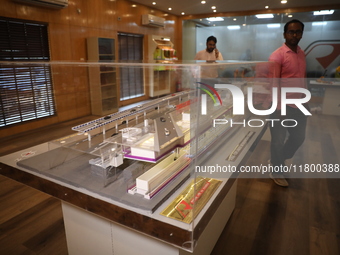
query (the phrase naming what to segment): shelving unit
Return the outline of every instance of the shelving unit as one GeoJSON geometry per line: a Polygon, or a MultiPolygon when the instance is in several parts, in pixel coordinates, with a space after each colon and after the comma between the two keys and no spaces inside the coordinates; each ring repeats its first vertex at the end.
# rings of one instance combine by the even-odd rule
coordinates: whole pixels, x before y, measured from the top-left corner
{"type": "Polygon", "coordinates": [[[118,92],[116,72],[116,68],[107,64],[115,60],[115,39],[109,38],[105,38],[91,37],[87,39],[87,45],[88,61],[93,62],[98,62],[104,64],[92,65],[89,68],[89,79],[91,94],[91,104],[92,114],[101,116],[109,114],[118,111],[118,92]]]}
{"type": "Polygon", "coordinates": [[[167,65],[172,63],[177,60],[175,48],[174,50],[173,45],[169,38],[164,38],[163,36],[151,35],[148,37],[148,41],[149,53],[148,60],[157,63],[161,63],[165,65],[160,65],[155,68],[151,68],[146,76],[147,83],[149,86],[149,96],[153,98],[154,97],[160,96],[175,92],[176,82],[176,73],[174,68],[167,65]]]}

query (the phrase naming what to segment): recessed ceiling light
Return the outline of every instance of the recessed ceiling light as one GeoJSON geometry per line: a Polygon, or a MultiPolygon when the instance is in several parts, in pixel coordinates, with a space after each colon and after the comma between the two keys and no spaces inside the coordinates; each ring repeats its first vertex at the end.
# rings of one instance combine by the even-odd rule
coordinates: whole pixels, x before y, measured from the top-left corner
{"type": "Polygon", "coordinates": [[[330,15],[334,13],[334,10],[323,10],[319,11],[314,11],[314,15],[330,15]]]}
{"type": "Polygon", "coordinates": [[[183,12],[180,14],[185,15],[185,13],[183,12]]]}
{"type": "Polygon", "coordinates": [[[226,27],[230,30],[239,30],[240,28],[240,26],[236,25],[232,26],[228,26],[226,27]]]}
{"type": "Polygon", "coordinates": [[[265,6],[266,9],[270,8],[268,7],[270,6],[265,6]]]}
{"type": "Polygon", "coordinates": [[[216,9],[216,6],[212,6],[211,9],[216,9]]]}
{"type": "Polygon", "coordinates": [[[211,17],[207,18],[207,20],[212,22],[217,21],[223,21],[225,20],[221,17],[211,17]]]}
{"type": "Polygon", "coordinates": [[[132,6],[133,7],[135,7],[133,8],[137,7],[134,3],[132,6]]]}
{"type": "Polygon", "coordinates": [[[213,12],[217,12],[217,10],[213,10],[213,12]]]}
{"type": "Polygon", "coordinates": [[[205,1],[201,1],[201,4],[205,4],[207,2],[205,1]]]}
{"type": "Polygon", "coordinates": [[[256,16],[256,17],[260,19],[263,18],[274,18],[274,15],[272,14],[259,14],[254,16],[256,16]]]}
{"type": "Polygon", "coordinates": [[[236,21],[238,19],[234,18],[233,21],[236,21]]]}
{"type": "Polygon", "coordinates": [[[287,2],[287,0],[282,0],[281,2],[282,4],[286,4],[287,2]]]}
{"type": "Polygon", "coordinates": [[[290,14],[290,15],[287,16],[290,18],[292,18],[294,16],[290,14]]]}
{"type": "Polygon", "coordinates": [[[156,2],[152,2],[153,5],[156,5],[156,2]]]}
{"type": "Polygon", "coordinates": [[[172,10],[171,6],[170,8],[169,6],[168,10],[172,10]]]}

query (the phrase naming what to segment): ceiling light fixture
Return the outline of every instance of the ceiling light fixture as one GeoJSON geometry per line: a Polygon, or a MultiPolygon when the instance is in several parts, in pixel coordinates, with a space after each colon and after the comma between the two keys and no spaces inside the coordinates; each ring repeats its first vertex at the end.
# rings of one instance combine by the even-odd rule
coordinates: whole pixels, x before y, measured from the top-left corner
{"type": "Polygon", "coordinates": [[[216,9],[216,6],[212,6],[211,9],[216,9]]]}
{"type": "Polygon", "coordinates": [[[319,11],[314,11],[314,13],[312,14],[317,15],[330,15],[334,13],[334,10],[323,10],[319,11]]]}
{"type": "Polygon", "coordinates": [[[170,8],[169,6],[168,10],[172,10],[171,6],[170,8]]]}
{"type": "Polygon", "coordinates": [[[278,23],[275,23],[271,24],[267,24],[267,27],[270,28],[279,28],[280,26],[280,24],[278,23]]]}
{"type": "Polygon", "coordinates": [[[312,26],[322,26],[327,25],[327,22],[323,21],[324,22],[312,22],[312,26]]]}
{"type": "Polygon", "coordinates": [[[156,2],[152,2],[153,5],[156,5],[156,2]]]}
{"type": "Polygon", "coordinates": [[[286,4],[287,2],[287,0],[282,0],[281,2],[282,4],[286,4]]]}
{"type": "Polygon", "coordinates": [[[267,18],[274,18],[274,15],[272,14],[257,14],[259,15],[255,15],[258,19],[267,18]]]}
{"type": "Polygon", "coordinates": [[[207,2],[205,1],[201,1],[201,4],[205,4],[207,2]]]}
{"type": "Polygon", "coordinates": [[[181,15],[185,15],[185,12],[182,12],[181,15]]]}
{"type": "Polygon", "coordinates": [[[232,26],[228,26],[226,27],[230,30],[239,30],[240,28],[240,26],[238,25],[234,25],[232,26]]]}
{"type": "Polygon", "coordinates": [[[225,20],[221,17],[211,17],[207,18],[207,20],[212,22],[219,21],[223,21],[225,20]]]}
{"type": "Polygon", "coordinates": [[[268,7],[270,6],[265,6],[266,9],[270,8],[268,7]]]}

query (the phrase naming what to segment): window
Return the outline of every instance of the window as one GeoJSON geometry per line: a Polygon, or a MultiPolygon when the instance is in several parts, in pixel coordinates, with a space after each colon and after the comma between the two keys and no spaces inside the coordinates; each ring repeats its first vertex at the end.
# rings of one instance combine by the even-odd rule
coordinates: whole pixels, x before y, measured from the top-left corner
{"type": "MultiPolygon", "coordinates": [[[[134,66],[130,67],[124,67],[120,68],[120,99],[121,101],[134,98],[139,97],[144,95],[143,72],[142,68],[137,68],[134,66]]],[[[119,60],[125,62],[142,62],[143,58],[143,35],[119,33],[118,35],[119,51],[119,60]]]]}
{"type": "Polygon", "coordinates": [[[55,114],[54,100],[51,79],[51,72],[48,64],[43,64],[42,61],[48,61],[50,58],[49,54],[47,25],[18,20],[8,19],[0,17],[0,61],[11,61],[9,62],[0,62],[0,127],[8,126],[17,123],[53,115],[55,114]],[[25,65],[21,62],[30,62],[25,65]],[[35,65],[34,62],[40,62],[35,65]]]}

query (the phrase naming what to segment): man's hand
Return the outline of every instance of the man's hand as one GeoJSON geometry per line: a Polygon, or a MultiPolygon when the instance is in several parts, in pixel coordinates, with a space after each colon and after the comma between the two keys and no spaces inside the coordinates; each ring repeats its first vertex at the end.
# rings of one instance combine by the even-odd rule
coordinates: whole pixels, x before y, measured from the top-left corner
{"type": "Polygon", "coordinates": [[[215,54],[216,60],[217,60],[219,56],[219,52],[217,48],[215,48],[215,54]]]}

